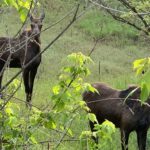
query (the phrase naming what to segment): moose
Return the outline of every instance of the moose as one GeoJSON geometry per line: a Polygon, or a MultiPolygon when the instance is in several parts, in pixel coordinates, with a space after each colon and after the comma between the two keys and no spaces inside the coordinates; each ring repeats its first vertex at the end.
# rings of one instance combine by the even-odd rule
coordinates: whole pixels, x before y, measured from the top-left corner
{"type": "MultiPolygon", "coordinates": [[[[90,109],[92,114],[93,113],[94,113],[99,123],[100,124],[106,120],[104,119],[106,119],[112,122],[118,128],[120,128],[121,136],[121,142],[122,150],[128,150],[128,142],[129,136],[132,131],[136,131],[139,150],[144,150],[146,149],[146,145],[147,133],[150,123],[150,100],[148,97],[145,104],[141,104],[140,97],[141,92],[141,88],[137,86],[133,85],[124,90],[120,90],[114,89],[110,87],[104,83],[92,83],[94,84],[90,84],[97,90],[97,92],[85,91],[82,96],[87,105],[90,109]]],[[[95,123],[89,121],[90,127],[92,132],[95,131],[94,126],[95,123]]],[[[93,138],[97,144],[98,142],[98,138],[93,138]]]]}
{"type": "MultiPolygon", "coordinates": [[[[16,37],[11,38],[7,37],[0,37],[0,90],[2,87],[2,80],[5,68],[7,67],[5,66],[12,68],[22,68],[23,70],[23,77],[25,89],[26,96],[26,100],[27,104],[30,104],[31,102],[33,87],[35,77],[37,72],[38,66],[39,66],[41,61],[40,48],[41,43],[40,40],[40,35],[42,27],[42,22],[45,16],[44,10],[39,18],[32,17],[34,16],[30,14],[29,16],[31,23],[31,29],[25,29],[16,37]],[[31,60],[35,57],[34,61],[31,60]],[[25,65],[28,64],[27,66],[25,65]]],[[[2,97],[2,92],[1,95],[2,97]]]]}

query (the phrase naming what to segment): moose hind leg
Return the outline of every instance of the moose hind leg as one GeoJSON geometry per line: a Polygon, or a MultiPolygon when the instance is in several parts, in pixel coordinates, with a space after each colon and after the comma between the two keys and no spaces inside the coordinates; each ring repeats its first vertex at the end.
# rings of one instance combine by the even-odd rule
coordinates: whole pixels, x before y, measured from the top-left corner
{"type": "Polygon", "coordinates": [[[122,150],[128,150],[128,144],[129,134],[131,134],[127,131],[121,130],[121,142],[122,150]]]}
{"type": "Polygon", "coordinates": [[[145,150],[146,148],[146,143],[147,133],[147,129],[143,129],[145,130],[140,130],[136,131],[137,135],[138,144],[139,150],[145,150]]]}

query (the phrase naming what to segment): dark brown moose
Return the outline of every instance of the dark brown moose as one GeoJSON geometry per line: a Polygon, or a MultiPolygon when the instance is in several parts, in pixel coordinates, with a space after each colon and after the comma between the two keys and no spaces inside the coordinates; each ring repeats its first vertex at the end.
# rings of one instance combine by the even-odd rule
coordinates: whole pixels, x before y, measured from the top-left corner
{"type": "MultiPolygon", "coordinates": [[[[118,90],[114,89],[103,83],[95,83],[91,85],[96,89],[97,89],[99,93],[95,92],[96,93],[93,93],[89,91],[85,91],[83,94],[83,99],[87,104],[91,111],[91,112],[95,114],[100,125],[106,119],[114,123],[116,127],[120,128],[121,136],[121,140],[122,150],[128,150],[128,141],[129,135],[132,131],[136,131],[137,135],[138,146],[139,150],[145,150],[146,148],[146,143],[147,133],[150,123],[150,109],[149,105],[150,103],[150,99],[146,100],[146,104],[141,105],[141,103],[139,100],[141,91],[139,87],[135,86],[131,86],[127,89],[123,90],[118,90]]],[[[92,131],[94,131],[94,125],[95,124],[90,121],[90,126],[92,131]]],[[[95,142],[99,142],[97,138],[94,138],[95,142]]]]}
{"type": "Polygon", "coordinates": [[[4,37],[0,37],[0,90],[2,87],[2,79],[4,71],[6,67],[7,66],[11,68],[22,68],[23,70],[23,77],[26,95],[26,100],[29,104],[31,102],[33,87],[34,81],[37,71],[39,65],[41,61],[40,48],[40,43],[41,45],[40,39],[40,35],[42,26],[42,22],[45,16],[44,12],[43,11],[40,18],[34,18],[31,14],[30,17],[31,25],[31,29],[27,30],[27,29],[22,32],[18,37],[14,38],[4,37]],[[36,57],[32,63],[30,63],[33,58],[34,58],[36,57]],[[25,68],[26,64],[31,64],[26,66],[25,68]]]}

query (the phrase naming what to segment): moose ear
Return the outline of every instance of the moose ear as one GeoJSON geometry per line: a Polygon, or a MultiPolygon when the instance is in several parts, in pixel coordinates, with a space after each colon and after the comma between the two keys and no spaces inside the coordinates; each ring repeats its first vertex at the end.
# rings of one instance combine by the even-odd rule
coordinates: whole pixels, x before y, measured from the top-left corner
{"type": "Polygon", "coordinates": [[[42,10],[41,17],[40,18],[42,22],[45,17],[45,13],[44,10],[42,10]]]}

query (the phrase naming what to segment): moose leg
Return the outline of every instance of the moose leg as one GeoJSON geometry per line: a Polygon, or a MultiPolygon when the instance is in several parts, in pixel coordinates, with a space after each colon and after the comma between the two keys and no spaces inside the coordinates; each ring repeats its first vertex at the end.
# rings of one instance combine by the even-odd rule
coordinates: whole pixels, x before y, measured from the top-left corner
{"type": "MultiPolygon", "coordinates": [[[[2,82],[3,74],[4,71],[3,70],[4,65],[0,60],[0,89],[1,91],[2,86],[2,82]]],[[[0,91],[0,98],[4,97],[2,96],[2,92],[0,91]]]]}
{"type": "Polygon", "coordinates": [[[121,142],[122,150],[128,150],[128,146],[129,132],[127,131],[122,130],[120,131],[121,133],[121,142]]]}
{"type": "Polygon", "coordinates": [[[29,70],[27,69],[23,71],[23,77],[25,89],[26,97],[27,106],[28,106],[30,99],[30,93],[29,80],[29,70]]]}
{"type": "Polygon", "coordinates": [[[37,68],[32,68],[34,69],[30,70],[29,80],[30,92],[30,97],[29,101],[31,101],[33,89],[34,81],[37,71],[37,68]]]}
{"type": "Polygon", "coordinates": [[[143,129],[145,130],[140,130],[136,131],[137,135],[138,144],[139,150],[145,150],[146,148],[146,143],[147,133],[147,129],[143,129]]]}
{"type": "MultiPolygon", "coordinates": [[[[0,77],[0,91],[2,86],[2,81],[3,73],[0,77]]],[[[2,92],[0,92],[0,98],[2,98],[2,92]]]]}
{"type": "MultiPolygon", "coordinates": [[[[89,121],[90,127],[92,132],[96,131],[94,128],[94,123],[91,121],[89,121]]],[[[94,143],[98,144],[98,137],[92,136],[92,139],[96,142],[94,143]]]]}

